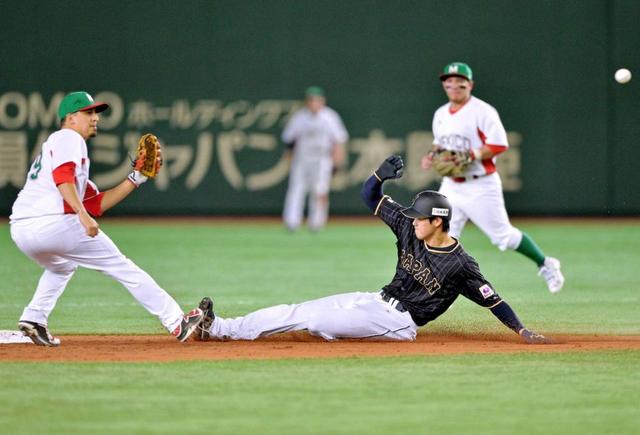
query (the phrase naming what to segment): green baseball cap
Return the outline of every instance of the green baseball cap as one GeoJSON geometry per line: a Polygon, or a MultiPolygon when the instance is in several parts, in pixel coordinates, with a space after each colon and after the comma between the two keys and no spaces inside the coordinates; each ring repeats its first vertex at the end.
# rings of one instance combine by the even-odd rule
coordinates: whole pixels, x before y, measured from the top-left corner
{"type": "Polygon", "coordinates": [[[448,77],[455,76],[462,77],[470,81],[473,80],[473,74],[471,69],[466,63],[458,62],[454,62],[445,66],[443,72],[440,76],[441,81],[445,81],[448,77]]]}
{"type": "Polygon", "coordinates": [[[325,95],[324,89],[318,86],[311,86],[306,89],[305,94],[306,97],[324,97],[325,95]]]}
{"type": "Polygon", "coordinates": [[[95,102],[91,95],[83,91],[77,91],[65,95],[60,104],[58,110],[58,116],[61,121],[66,115],[79,111],[86,111],[94,109],[99,113],[109,108],[109,105],[103,102],[95,102]]]}

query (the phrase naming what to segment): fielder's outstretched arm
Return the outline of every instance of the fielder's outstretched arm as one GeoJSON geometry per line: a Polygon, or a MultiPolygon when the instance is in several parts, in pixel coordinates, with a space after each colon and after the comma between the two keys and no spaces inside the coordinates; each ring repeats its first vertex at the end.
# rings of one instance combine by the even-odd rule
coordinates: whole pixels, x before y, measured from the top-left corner
{"type": "Polygon", "coordinates": [[[139,186],[128,178],[116,186],[104,192],[104,195],[101,202],[101,209],[103,213],[123,200],[139,186]]]}
{"type": "Polygon", "coordinates": [[[146,181],[148,177],[144,177],[139,174],[137,179],[131,176],[138,171],[134,171],[129,177],[116,186],[103,192],[99,192],[94,183],[89,180],[83,204],[89,213],[93,216],[98,217],[122,201],[140,185],[146,181]]]}
{"type": "Polygon", "coordinates": [[[133,170],[126,179],[116,186],[102,193],[99,202],[100,214],[115,206],[123,200],[137,188],[151,178],[155,177],[162,167],[163,162],[161,146],[156,136],[151,134],[145,134],[140,138],[136,152],[136,158],[133,162],[133,170]]]}

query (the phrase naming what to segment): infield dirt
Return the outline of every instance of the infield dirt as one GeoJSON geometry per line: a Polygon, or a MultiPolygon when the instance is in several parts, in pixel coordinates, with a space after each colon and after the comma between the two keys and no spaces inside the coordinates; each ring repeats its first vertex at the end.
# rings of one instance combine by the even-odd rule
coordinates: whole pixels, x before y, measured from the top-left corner
{"type": "Polygon", "coordinates": [[[180,343],[170,336],[156,335],[134,336],[127,335],[113,336],[61,336],[62,344],[58,348],[42,347],[31,344],[14,344],[0,345],[0,361],[41,361],[142,362],[206,360],[307,358],[374,357],[487,353],[557,352],[640,349],[640,335],[623,336],[551,334],[554,344],[530,345],[522,343],[517,336],[505,335],[423,334],[419,334],[415,342],[404,342],[344,340],[328,342],[304,333],[288,333],[252,341],[220,341],[180,343]]]}

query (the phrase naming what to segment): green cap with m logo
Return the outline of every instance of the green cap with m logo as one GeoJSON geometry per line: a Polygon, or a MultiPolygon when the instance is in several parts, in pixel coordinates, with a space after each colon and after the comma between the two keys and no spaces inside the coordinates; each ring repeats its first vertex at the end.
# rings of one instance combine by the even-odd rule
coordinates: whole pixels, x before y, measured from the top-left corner
{"type": "Polygon", "coordinates": [[[445,66],[443,73],[440,76],[441,82],[452,76],[456,76],[464,78],[470,81],[473,80],[473,74],[471,69],[466,63],[458,62],[454,62],[445,66]]]}

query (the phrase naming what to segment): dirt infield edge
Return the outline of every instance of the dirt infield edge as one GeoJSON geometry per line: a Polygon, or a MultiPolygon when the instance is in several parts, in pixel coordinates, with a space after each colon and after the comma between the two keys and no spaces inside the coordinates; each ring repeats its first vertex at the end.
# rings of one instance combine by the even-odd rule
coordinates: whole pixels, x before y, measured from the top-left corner
{"type": "Polygon", "coordinates": [[[529,345],[521,342],[517,336],[505,335],[420,334],[415,342],[344,340],[328,342],[304,333],[290,333],[252,341],[220,341],[180,343],[168,336],[149,335],[133,336],[126,335],[114,336],[61,336],[62,345],[53,349],[29,344],[0,344],[0,361],[114,362],[149,362],[256,359],[376,357],[447,355],[481,353],[564,352],[607,350],[640,350],[640,335],[577,335],[557,334],[551,335],[555,343],[543,345],[529,345]]]}

